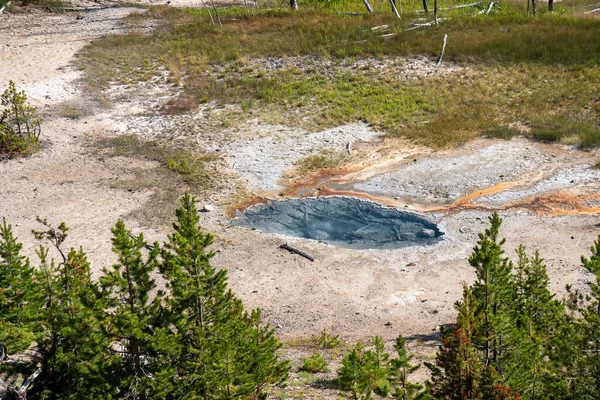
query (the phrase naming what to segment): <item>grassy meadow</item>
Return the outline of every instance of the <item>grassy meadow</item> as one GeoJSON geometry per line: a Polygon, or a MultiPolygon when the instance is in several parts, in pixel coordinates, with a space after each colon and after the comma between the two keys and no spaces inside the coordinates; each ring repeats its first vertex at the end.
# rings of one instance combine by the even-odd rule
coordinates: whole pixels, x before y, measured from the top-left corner
{"type": "MultiPolygon", "coordinates": [[[[133,15],[127,23],[134,24],[144,18],[153,18],[158,26],[151,35],[133,34],[112,36],[95,42],[83,51],[78,62],[85,71],[87,86],[99,94],[110,84],[126,85],[149,80],[166,70],[173,85],[183,85],[182,103],[192,107],[173,107],[174,112],[187,112],[199,103],[234,104],[237,111],[229,114],[230,124],[244,121],[250,113],[270,123],[283,123],[315,130],[360,120],[365,121],[391,136],[402,136],[436,148],[452,146],[480,136],[509,138],[515,135],[526,135],[536,140],[573,144],[585,149],[600,145],[600,21],[582,14],[594,4],[581,0],[567,0],[556,4],[552,13],[547,11],[547,3],[539,3],[537,16],[527,14],[525,2],[504,2],[485,16],[486,4],[438,12],[439,25],[407,30],[433,20],[433,3],[428,14],[420,12],[422,2],[413,1],[403,3],[402,19],[398,20],[384,2],[373,3],[375,15],[367,15],[361,1],[301,2],[297,12],[276,5],[248,10],[244,8],[223,8],[218,11],[223,27],[218,26],[214,9],[209,17],[206,9],[182,10],[157,6],[144,16],[133,15]],[[426,74],[403,75],[404,63],[412,57],[425,57],[431,63],[426,74]],[[441,50],[442,38],[447,33],[448,39],[444,59],[436,74],[432,68],[441,50]]],[[[450,8],[461,3],[441,0],[439,8],[450,8]]]]}

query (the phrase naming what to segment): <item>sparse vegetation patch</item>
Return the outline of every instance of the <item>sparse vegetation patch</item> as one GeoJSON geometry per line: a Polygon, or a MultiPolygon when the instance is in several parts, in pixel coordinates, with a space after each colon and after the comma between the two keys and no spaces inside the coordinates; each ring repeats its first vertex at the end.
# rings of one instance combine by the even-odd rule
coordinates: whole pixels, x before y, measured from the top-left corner
{"type": "Polygon", "coordinates": [[[153,195],[147,203],[133,214],[144,224],[164,224],[170,217],[168,210],[176,203],[177,199],[183,192],[188,191],[198,194],[214,193],[221,189],[223,184],[222,175],[217,172],[218,168],[219,158],[213,155],[201,153],[192,147],[171,147],[164,144],[149,140],[145,140],[135,135],[125,135],[116,137],[99,140],[92,145],[100,155],[106,157],[125,157],[156,162],[156,166],[147,168],[132,168],[130,177],[111,183],[113,187],[134,191],[154,189],[153,195]]]}

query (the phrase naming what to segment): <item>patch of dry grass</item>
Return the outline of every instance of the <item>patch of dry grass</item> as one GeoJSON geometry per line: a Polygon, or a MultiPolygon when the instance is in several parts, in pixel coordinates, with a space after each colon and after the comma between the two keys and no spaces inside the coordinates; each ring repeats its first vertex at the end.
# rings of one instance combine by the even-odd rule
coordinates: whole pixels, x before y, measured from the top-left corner
{"type": "Polygon", "coordinates": [[[223,184],[222,176],[219,172],[219,158],[213,155],[201,153],[191,147],[172,147],[153,141],[142,139],[135,135],[125,135],[112,138],[101,139],[91,144],[97,156],[108,157],[124,157],[155,162],[155,166],[147,168],[134,168],[129,172],[131,176],[112,183],[111,187],[132,191],[152,190],[153,193],[149,201],[138,210],[131,215],[147,226],[158,226],[164,224],[172,219],[172,210],[176,207],[179,197],[186,191],[199,195],[216,192],[220,190],[223,184]]]}
{"type": "Polygon", "coordinates": [[[74,119],[79,119],[91,115],[92,111],[87,107],[72,101],[65,101],[57,104],[55,111],[61,116],[65,118],[74,119]]]}
{"type": "Polygon", "coordinates": [[[347,153],[330,150],[323,150],[318,153],[309,155],[298,161],[294,173],[301,175],[305,175],[317,172],[317,171],[337,169],[343,166],[350,158],[350,157],[347,153]]]}

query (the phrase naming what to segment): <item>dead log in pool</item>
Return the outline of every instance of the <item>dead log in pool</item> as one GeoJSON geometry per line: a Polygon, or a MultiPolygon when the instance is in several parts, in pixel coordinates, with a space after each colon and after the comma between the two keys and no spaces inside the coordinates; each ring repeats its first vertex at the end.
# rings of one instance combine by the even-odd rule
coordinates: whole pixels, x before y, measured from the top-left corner
{"type": "Polygon", "coordinates": [[[286,243],[283,244],[278,247],[299,255],[313,262],[314,262],[314,257],[313,257],[309,254],[303,251],[291,246],[286,243]]]}

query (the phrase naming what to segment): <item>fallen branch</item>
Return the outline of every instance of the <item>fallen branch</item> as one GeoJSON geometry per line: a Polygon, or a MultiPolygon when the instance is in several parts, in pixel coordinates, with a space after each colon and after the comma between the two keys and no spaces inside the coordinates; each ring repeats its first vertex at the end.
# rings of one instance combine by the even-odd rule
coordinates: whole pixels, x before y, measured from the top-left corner
{"type": "Polygon", "coordinates": [[[487,8],[479,11],[474,15],[480,15],[482,14],[487,15],[491,12],[494,7],[499,8],[500,8],[499,4],[498,2],[490,1],[487,8]]]}
{"type": "Polygon", "coordinates": [[[278,247],[299,255],[313,262],[314,262],[314,257],[303,251],[291,246],[286,243],[283,244],[278,247]]]}
{"type": "Polygon", "coordinates": [[[436,68],[441,64],[445,51],[447,40],[448,35],[446,34],[445,33],[443,40],[443,45],[441,53],[434,68],[436,68]]]}
{"type": "Polygon", "coordinates": [[[422,24],[413,24],[413,27],[411,28],[406,29],[405,31],[408,31],[421,28],[428,27],[432,26],[447,19],[448,18],[438,18],[438,20],[436,21],[432,21],[428,23],[422,24]]]}
{"type": "Polygon", "coordinates": [[[381,31],[389,29],[389,25],[382,25],[380,26],[376,26],[371,28],[371,31],[378,32],[376,31],[381,31]]]}
{"type": "MultiPolygon", "coordinates": [[[[479,1],[477,2],[466,4],[451,7],[443,8],[439,8],[438,11],[445,11],[464,8],[470,7],[474,7],[483,4],[481,3],[483,2],[479,1]]],[[[418,10],[413,12],[418,14],[420,13],[424,13],[424,11],[422,10],[418,10]]]]}
{"type": "Polygon", "coordinates": [[[600,11],[600,8],[597,8],[592,10],[582,13],[584,14],[588,14],[593,13],[600,11]]]}

